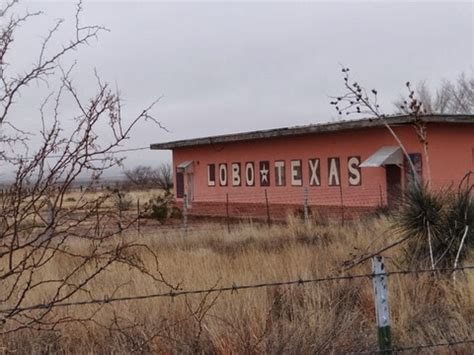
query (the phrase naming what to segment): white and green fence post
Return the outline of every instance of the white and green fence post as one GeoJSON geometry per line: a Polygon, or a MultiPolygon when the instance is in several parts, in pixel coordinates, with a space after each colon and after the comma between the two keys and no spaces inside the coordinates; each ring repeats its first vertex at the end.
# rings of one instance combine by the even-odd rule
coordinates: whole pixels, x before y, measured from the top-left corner
{"type": "Polygon", "coordinates": [[[376,316],[378,331],[378,341],[379,353],[384,354],[392,354],[392,348],[390,324],[390,316],[387,283],[387,276],[384,261],[382,256],[375,256],[372,260],[373,280],[375,304],[376,316]]]}

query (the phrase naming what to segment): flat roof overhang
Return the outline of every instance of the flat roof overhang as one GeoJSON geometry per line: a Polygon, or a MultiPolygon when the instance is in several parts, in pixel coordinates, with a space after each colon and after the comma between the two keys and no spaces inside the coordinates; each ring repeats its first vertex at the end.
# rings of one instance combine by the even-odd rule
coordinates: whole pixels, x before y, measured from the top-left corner
{"type": "Polygon", "coordinates": [[[401,165],[403,161],[403,154],[401,148],[397,146],[384,146],[379,149],[363,162],[360,165],[361,168],[374,167],[379,167],[392,164],[393,165],[401,165]]]}
{"type": "MultiPolygon", "coordinates": [[[[232,134],[221,135],[161,143],[151,144],[149,149],[156,150],[160,150],[200,146],[217,144],[218,143],[228,143],[269,138],[296,136],[320,133],[362,129],[368,128],[383,127],[384,123],[381,119],[375,118],[365,118],[365,119],[342,121],[301,126],[289,127],[232,134]]],[[[427,115],[420,118],[427,123],[444,123],[467,124],[474,124],[474,115],[427,115]]],[[[402,115],[400,116],[389,116],[385,119],[391,126],[404,125],[412,122],[412,116],[402,115]]]]}

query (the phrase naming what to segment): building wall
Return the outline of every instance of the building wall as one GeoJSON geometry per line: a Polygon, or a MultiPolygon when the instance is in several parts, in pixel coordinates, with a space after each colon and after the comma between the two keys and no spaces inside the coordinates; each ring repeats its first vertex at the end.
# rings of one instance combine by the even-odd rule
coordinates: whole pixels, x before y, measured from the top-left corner
{"type": "MultiPolygon", "coordinates": [[[[432,185],[435,187],[444,187],[453,184],[457,185],[469,170],[474,172],[474,125],[464,125],[432,124],[428,129],[428,136],[429,142],[428,147],[430,162],[432,173],[432,185]]],[[[474,183],[474,176],[471,176],[471,182],[474,183]]],[[[427,166],[425,158],[425,167],[427,166]]],[[[424,171],[426,177],[426,168],[424,171]]]]}
{"type": "MultiPolygon", "coordinates": [[[[219,210],[219,203],[225,203],[227,198],[232,205],[256,204],[255,206],[264,206],[267,200],[270,205],[302,205],[304,197],[304,187],[307,187],[309,205],[330,209],[343,205],[349,209],[354,208],[366,211],[370,207],[387,204],[387,192],[385,168],[361,168],[361,185],[351,186],[349,182],[348,159],[352,157],[359,157],[362,162],[383,146],[398,145],[386,128],[371,128],[350,131],[330,132],[314,135],[291,137],[284,137],[197,147],[176,149],[173,153],[173,162],[175,166],[183,161],[194,160],[193,187],[193,199],[190,204],[198,214],[198,206],[212,205],[214,210],[219,210]],[[340,186],[329,186],[329,158],[339,158],[340,166],[340,186]],[[310,170],[308,159],[320,158],[320,186],[309,186],[310,170]],[[291,186],[291,160],[302,160],[302,186],[291,186]],[[270,186],[260,186],[258,179],[259,161],[270,161],[270,186]],[[285,161],[286,171],[286,186],[275,186],[275,161],[285,161]],[[246,162],[255,162],[255,186],[246,186],[244,176],[246,162]],[[241,186],[232,186],[231,163],[240,163],[241,186]],[[227,186],[219,186],[219,165],[223,163],[227,164],[228,180],[227,186]],[[216,184],[212,187],[208,186],[208,164],[216,164],[216,184]]],[[[428,128],[429,154],[433,186],[442,186],[459,182],[468,170],[473,170],[474,125],[431,124],[428,128]]],[[[423,179],[427,178],[427,162],[422,145],[417,137],[413,127],[403,126],[394,129],[403,142],[409,153],[421,153],[423,160],[423,179]]]]}

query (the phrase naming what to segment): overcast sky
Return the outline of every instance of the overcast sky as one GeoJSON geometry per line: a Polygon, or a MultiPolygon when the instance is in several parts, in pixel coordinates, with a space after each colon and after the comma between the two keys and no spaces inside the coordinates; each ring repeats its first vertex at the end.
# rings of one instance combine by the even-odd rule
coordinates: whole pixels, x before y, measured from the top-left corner
{"type": "MultiPolygon", "coordinates": [[[[85,1],[83,19],[84,24],[99,24],[111,29],[73,55],[78,62],[74,77],[84,98],[95,89],[93,69],[97,69],[102,78],[118,86],[125,100],[125,113],[130,115],[139,111],[158,97],[164,96],[153,113],[171,132],[166,132],[151,124],[144,124],[137,128],[125,148],[146,147],[151,143],[218,134],[331,121],[336,118],[328,97],[343,92],[340,64],[349,66],[355,80],[377,89],[387,112],[393,111],[392,102],[404,91],[404,82],[425,80],[435,88],[441,80],[455,78],[460,72],[473,70],[473,2],[363,2],[259,2],[140,2],[136,1],[108,2],[85,1]]],[[[59,45],[71,37],[75,6],[73,1],[47,2],[29,1],[16,9],[43,10],[45,14],[30,21],[17,36],[13,52],[15,69],[27,68],[36,58],[40,39],[57,18],[65,18],[66,25],[54,43],[59,45]]],[[[25,127],[37,130],[39,101],[48,92],[43,85],[31,86],[18,101],[10,119],[25,127]]],[[[141,164],[154,165],[171,157],[170,152],[145,151],[129,155],[126,164],[130,166],[141,164]]],[[[65,109],[65,125],[70,120],[65,109]]]]}

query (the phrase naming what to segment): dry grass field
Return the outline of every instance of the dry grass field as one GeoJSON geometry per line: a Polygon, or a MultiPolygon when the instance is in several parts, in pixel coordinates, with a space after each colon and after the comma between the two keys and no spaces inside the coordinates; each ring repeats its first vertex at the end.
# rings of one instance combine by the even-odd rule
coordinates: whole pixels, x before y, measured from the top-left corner
{"type": "MultiPolygon", "coordinates": [[[[354,352],[374,351],[378,348],[371,278],[252,289],[229,292],[116,302],[103,305],[86,305],[54,308],[48,317],[57,320],[57,326],[50,331],[23,330],[0,337],[0,349],[6,353],[91,353],[95,354],[114,353],[215,353],[220,354],[303,353],[338,354],[354,352]]],[[[291,216],[285,224],[269,227],[252,223],[233,224],[229,234],[226,226],[215,224],[201,224],[184,235],[181,230],[165,228],[152,221],[143,222],[140,235],[132,228],[119,238],[144,244],[152,253],[141,247],[133,257],[151,270],[159,271],[169,283],[185,290],[329,276],[342,273],[346,261],[394,241],[397,237],[386,218],[353,221],[342,227],[338,224],[306,225],[291,216]]],[[[400,347],[445,342],[472,337],[474,321],[474,272],[459,273],[455,283],[451,277],[427,275],[394,275],[389,277],[389,294],[394,345],[400,347]]],[[[169,291],[169,287],[124,264],[114,264],[91,283],[76,299],[85,299],[150,294],[169,291]]],[[[75,259],[62,255],[55,258],[42,269],[40,277],[47,279],[61,279],[64,275],[64,265],[74,265],[75,259]]],[[[430,354],[464,354],[473,353],[468,344],[451,347],[440,347],[415,351],[430,354]]],[[[384,254],[388,270],[402,269],[400,248],[394,248],[384,254]]],[[[51,292],[49,284],[44,284],[29,296],[28,302],[39,303],[51,292]]],[[[350,274],[371,273],[370,260],[343,273],[350,274]]],[[[70,248],[76,252],[92,247],[87,241],[70,241],[70,248]]]]}
{"type": "MultiPolygon", "coordinates": [[[[67,193],[64,203],[64,208],[72,207],[79,202],[83,202],[95,199],[105,192],[100,190],[96,191],[86,191],[82,192],[77,188],[67,193]]],[[[148,189],[146,190],[133,190],[126,193],[127,196],[129,196],[133,205],[132,210],[138,200],[142,204],[147,203],[151,197],[160,195],[164,192],[159,189],[148,189]]],[[[110,199],[103,204],[103,207],[113,207],[113,199],[110,199]]]]}

